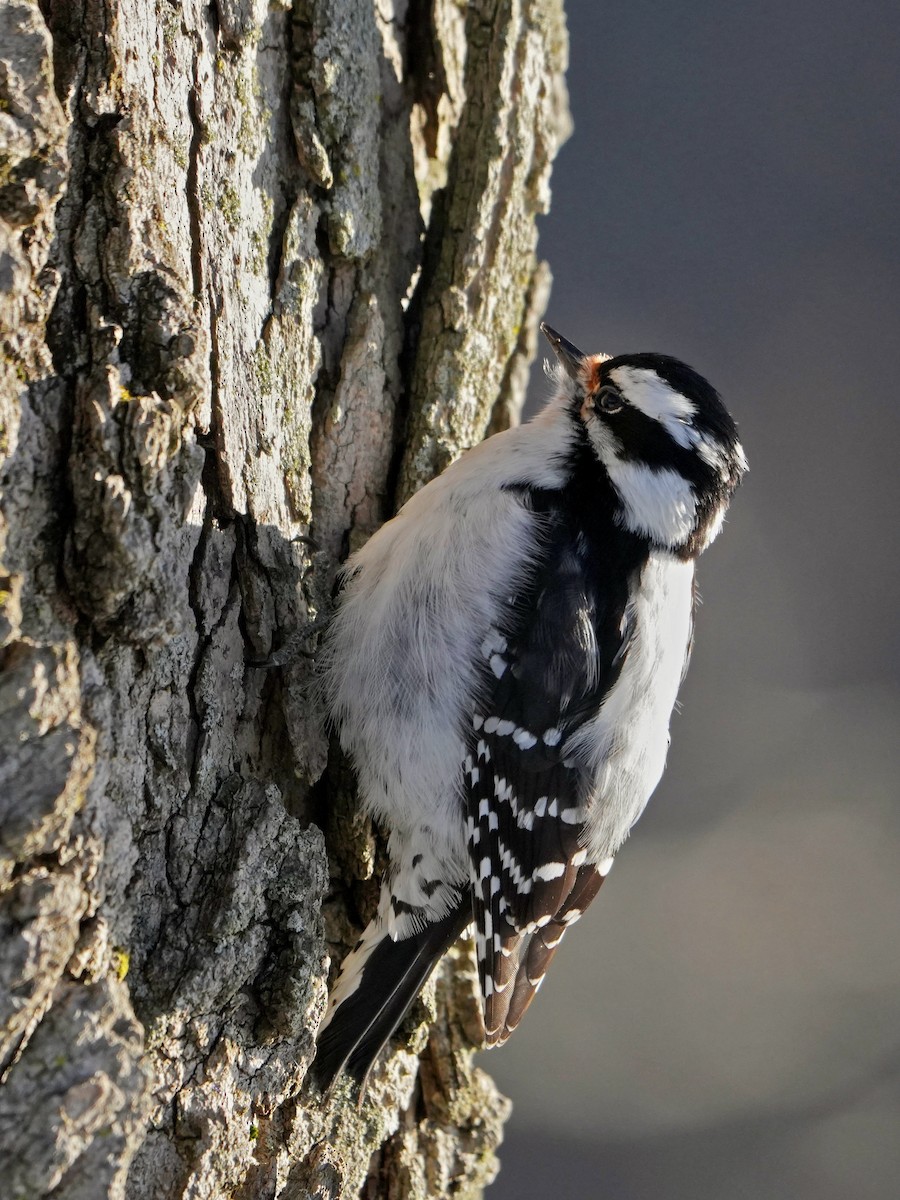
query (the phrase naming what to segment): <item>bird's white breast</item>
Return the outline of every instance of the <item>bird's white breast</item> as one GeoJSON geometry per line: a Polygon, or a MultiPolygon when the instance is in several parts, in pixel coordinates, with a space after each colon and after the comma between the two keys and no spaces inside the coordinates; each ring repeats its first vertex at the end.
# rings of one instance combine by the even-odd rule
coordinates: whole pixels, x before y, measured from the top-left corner
{"type": "Polygon", "coordinates": [[[577,732],[566,747],[567,756],[585,766],[594,781],[587,819],[587,846],[590,858],[597,863],[614,855],[643,810],[663,773],[669,742],[669,723],[685,667],[691,637],[694,565],[661,552],[651,554],[641,573],[640,583],[631,600],[634,634],[619,677],[596,717],[577,732]]]}

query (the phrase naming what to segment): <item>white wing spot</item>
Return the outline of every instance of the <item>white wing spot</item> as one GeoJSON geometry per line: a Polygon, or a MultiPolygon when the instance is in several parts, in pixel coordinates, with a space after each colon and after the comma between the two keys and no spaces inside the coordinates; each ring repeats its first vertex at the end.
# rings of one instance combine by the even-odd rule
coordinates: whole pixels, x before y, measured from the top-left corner
{"type": "Polygon", "coordinates": [[[533,875],[533,879],[538,880],[549,881],[562,876],[565,872],[565,863],[553,862],[544,864],[534,870],[533,875]]]}

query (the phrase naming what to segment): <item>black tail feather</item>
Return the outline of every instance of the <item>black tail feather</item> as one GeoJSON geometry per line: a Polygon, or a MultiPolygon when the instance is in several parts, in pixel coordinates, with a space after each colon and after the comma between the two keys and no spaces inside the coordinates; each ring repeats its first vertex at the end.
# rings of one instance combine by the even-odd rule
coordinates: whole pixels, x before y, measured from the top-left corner
{"type": "Polygon", "coordinates": [[[359,986],[340,1004],[320,1037],[311,1071],[322,1090],[326,1090],[342,1070],[362,1086],[379,1053],[401,1021],[438,961],[454,942],[471,918],[471,914],[461,907],[414,935],[396,942],[385,936],[372,952],[362,969],[359,986]]]}

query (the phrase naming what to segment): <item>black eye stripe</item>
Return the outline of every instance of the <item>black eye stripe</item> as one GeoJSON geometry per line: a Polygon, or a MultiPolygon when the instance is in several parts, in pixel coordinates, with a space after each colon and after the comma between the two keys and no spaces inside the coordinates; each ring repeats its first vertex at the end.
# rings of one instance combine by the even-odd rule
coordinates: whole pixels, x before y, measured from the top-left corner
{"type": "Polygon", "coordinates": [[[690,448],[682,446],[675,441],[660,422],[628,404],[623,404],[621,410],[616,413],[614,422],[610,421],[610,429],[614,430],[619,446],[617,456],[624,461],[640,462],[655,470],[667,469],[675,470],[693,485],[698,486],[708,485],[716,476],[714,471],[690,448]]]}

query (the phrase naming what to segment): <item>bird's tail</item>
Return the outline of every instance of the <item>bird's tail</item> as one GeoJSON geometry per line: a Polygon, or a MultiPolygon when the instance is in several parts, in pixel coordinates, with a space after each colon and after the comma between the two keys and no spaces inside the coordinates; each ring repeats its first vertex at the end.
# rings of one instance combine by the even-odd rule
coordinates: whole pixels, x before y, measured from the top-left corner
{"type": "Polygon", "coordinates": [[[363,1085],[375,1059],[403,1018],[437,962],[453,943],[471,919],[471,914],[461,904],[445,916],[402,939],[393,940],[380,916],[371,922],[360,941],[345,961],[330,1000],[327,1015],[319,1032],[316,1056],[311,1069],[315,1078],[324,1091],[342,1070],[363,1085]]]}

